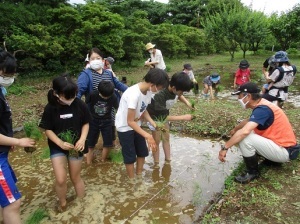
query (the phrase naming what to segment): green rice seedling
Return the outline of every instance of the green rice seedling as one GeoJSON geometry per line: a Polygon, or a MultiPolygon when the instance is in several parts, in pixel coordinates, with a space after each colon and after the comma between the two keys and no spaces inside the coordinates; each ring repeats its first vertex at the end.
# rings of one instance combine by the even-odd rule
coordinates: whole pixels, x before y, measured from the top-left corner
{"type": "MultiPolygon", "coordinates": [[[[35,141],[39,141],[42,137],[43,136],[41,131],[40,130],[38,126],[38,122],[35,120],[30,120],[32,121],[25,122],[23,125],[24,130],[26,137],[34,139],[35,141]]],[[[36,147],[25,147],[24,149],[28,154],[29,152],[31,153],[35,151],[36,149],[36,147]]]]}
{"type": "Polygon", "coordinates": [[[113,163],[115,163],[119,164],[123,163],[123,158],[122,153],[120,149],[116,150],[111,150],[109,154],[109,157],[113,163]]]}
{"type": "Polygon", "coordinates": [[[193,109],[190,110],[192,111],[190,111],[193,116],[195,113],[195,108],[196,110],[195,105],[195,99],[190,99],[189,101],[193,109]]]}
{"type": "Polygon", "coordinates": [[[33,212],[25,222],[25,224],[36,224],[40,223],[43,219],[48,217],[49,219],[49,215],[46,210],[42,209],[43,208],[39,208],[33,212]]]}
{"type": "Polygon", "coordinates": [[[42,150],[42,154],[40,156],[41,159],[46,159],[50,158],[50,152],[49,147],[44,147],[42,150]]]}
{"type": "Polygon", "coordinates": [[[165,127],[165,124],[167,121],[165,116],[158,116],[158,118],[157,116],[155,120],[156,126],[157,124],[156,130],[160,131],[165,132],[167,131],[165,127]]]}
{"type": "MultiPolygon", "coordinates": [[[[58,135],[58,137],[62,139],[65,142],[67,142],[74,145],[77,137],[75,133],[74,132],[70,130],[67,130],[63,132],[58,135]]],[[[72,150],[69,150],[69,156],[78,158],[79,156],[79,152],[74,149],[70,149],[72,150]]]]}

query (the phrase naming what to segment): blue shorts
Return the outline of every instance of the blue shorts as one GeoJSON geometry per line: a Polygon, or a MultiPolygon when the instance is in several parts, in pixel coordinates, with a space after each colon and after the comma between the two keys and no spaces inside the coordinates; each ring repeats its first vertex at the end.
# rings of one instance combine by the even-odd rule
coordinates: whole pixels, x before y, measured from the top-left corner
{"type": "Polygon", "coordinates": [[[113,139],[112,130],[113,126],[112,120],[104,120],[98,119],[94,119],[90,122],[89,127],[89,131],[87,139],[88,139],[88,147],[90,148],[94,148],[98,141],[98,139],[101,131],[103,142],[103,147],[112,147],[113,145],[113,139]]]}
{"type": "Polygon", "coordinates": [[[55,158],[53,157],[64,156],[69,160],[77,160],[75,159],[79,160],[83,159],[83,152],[77,152],[79,153],[75,155],[75,156],[69,153],[71,152],[67,150],[62,150],[59,148],[50,148],[50,159],[55,158]]]}
{"type": "Polygon", "coordinates": [[[119,139],[122,149],[122,154],[124,159],[124,163],[127,164],[131,164],[135,162],[137,157],[146,157],[150,154],[149,153],[145,138],[136,132],[132,130],[133,131],[122,132],[118,132],[118,135],[119,139]]]}
{"type": "Polygon", "coordinates": [[[4,152],[0,153],[0,204],[2,208],[7,206],[21,198],[21,194],[18,190],[16,185],[17,179],[14,172],[11,167],[8,161],[8,152],[4,152]]]}

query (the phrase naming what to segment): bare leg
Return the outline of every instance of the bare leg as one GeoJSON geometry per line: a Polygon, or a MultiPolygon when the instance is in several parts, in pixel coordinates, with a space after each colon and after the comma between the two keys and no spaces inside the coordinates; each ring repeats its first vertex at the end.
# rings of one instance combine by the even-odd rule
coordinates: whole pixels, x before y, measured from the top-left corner
{"type": "Polygon", "coordinates": [[[165,159],[166,161],[170,161],[171,160],[170,149],[170,140],[169,125],[166,125],[166,130],[168,130],[164,133],[163,133],[162,137],[164,154],[165,154],[165,159]]]}
{"type": "Polygon", "coordinates": [[[21,201],[19,198],[18,200],[3,208],[3,213],[2,211],[3,216],[3,220],[5,224],[21,224],[20,211],[20,207],[21,201]]]}
{"type": "Polygon", "coordinates": [[[2,224],[3,222],[3,210],[1,206],[0,208],[0,223],[2,224]]]}
{"type": "Polygon", "coordinates": [[[204,84],[204,88],[203,92],[204,94],[208,94],[208,92],[209,88],[207,84],[204,84]]]}
{"type": "Polygon", "coordinates": [[[134,163],[130,164],[125,164],[126,169],[128,177],[131,179],[135,178],[134,177],[134,163]]]}
{"type": "Polygon", "coordinates": [[[102,152],[102,157],[101,161],[104,162],[106,160],[109,153],[109,148],[107,147],[103,147],[102,152]]]}
{"type": "Polygon", "coordinates": [[[59,156],[51,159],[52,165],[54,171],[55,179],[55,188],[59,201],[60,205],[62,208],[66,207],[66,203],[67,203],[66,199],[67,189],[67,160],[65,156],[59,156]]]}
{"type": "Polygon", "coordinates": [[[69,168],[70,178],[74,186],[76,193],[77,197],[79,198],[83,198],[85,194],[85,186],[83,181],[80,175],[82,164],[82,160],[80,159],[71,159],[73,160],[69,160],[69,168]]]}
{"type": "Polygon", "coordinates": [[[94,149],[93,148],[89,148],[88,151],[88,153],[86,155],[86,160],[88,165],[90,165],[92,163],[93,157],[93,151],[94,149]]]}
{"type": "Polygon", "coordinates": [[[138,175],[142,174],[144,162],[145,162],[145,157],[137,157],[136,173],[138,175]]]}
{"type": "Polygon", "coordinates": [[[161,138],[161,131],[152,131],[152,135],[156,143],[157,148],[156,152],[153,152],[153,155],[154,163],[159,163],[159,146],[161,138]]]}

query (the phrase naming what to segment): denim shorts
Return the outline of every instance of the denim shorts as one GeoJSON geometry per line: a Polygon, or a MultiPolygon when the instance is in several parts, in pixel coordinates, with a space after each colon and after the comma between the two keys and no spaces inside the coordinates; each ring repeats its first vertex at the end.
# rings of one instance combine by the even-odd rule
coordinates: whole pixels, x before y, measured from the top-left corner
{"type": "Polygon", "coordinates": [[[50,148],[50,159],[61,156],[65,156],[68,160],[79,160],[83,159],[83,154],[84,154],[83,152],[79,152],[74,155],[75,154],[70,154],[70,151],[68,150],[63,150],[59,148],[50,148]]]}
{"type": "Polygon", "coordinates": [[[0,177],[1,181],[0,190],[0,204],[2,208],[3,208],[7,206],[21,198],[21,194],[18,190],[18,189],[16,185],[17,179],[13,170],[10,165],[8,161],[8,152],[0,152],[0,177]]]}
{"type": "Polygon", "coordinates": [[[100,133],[101,133],[103,141],[103,147],[112,147],[113,145],[112,125],[112,120],[104,120],[98,119],[94,119],[90,122],[89,127],[89,131],[87,139],[88,139],[88,147],[90,148],[94,148],[98,141],[98,140],[100,133]]]}
{"type": "Polygon", "coordinates": [[[122,154],[124,159],[124,163],[127,164],[131,164],[135,162],[137,157],[146,157],[150,154],[149,153],[145,138],[136,132],[132,130],[133,131],[122,132],[118,132],[118,135],[119,139],[122,149],[122,154]]]}

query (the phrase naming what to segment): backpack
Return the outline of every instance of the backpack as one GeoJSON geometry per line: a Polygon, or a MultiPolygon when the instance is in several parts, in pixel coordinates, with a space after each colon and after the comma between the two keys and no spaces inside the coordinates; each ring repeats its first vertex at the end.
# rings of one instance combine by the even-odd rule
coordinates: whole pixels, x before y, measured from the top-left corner
{"type": "Polygon", "coordinates": [[[291,85],[297,72],[296,66],[294,65],[292,65],[293,70],[289,71],[286,71],[282,68],[284,67],[279,67],[275,68],[278,69],[280,73],[278,77],[277,78],[274,83],[276,83],[282,80],[285,74],[288,76],[293,76],[290,78],[286,79],[286,83],[287,83],[286,87],[291,85]]]}

